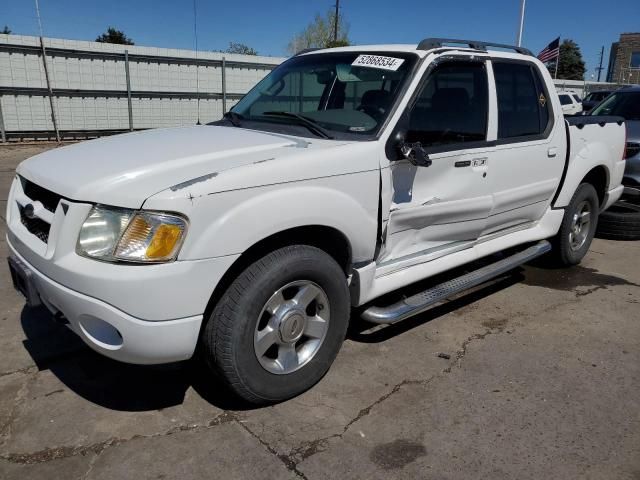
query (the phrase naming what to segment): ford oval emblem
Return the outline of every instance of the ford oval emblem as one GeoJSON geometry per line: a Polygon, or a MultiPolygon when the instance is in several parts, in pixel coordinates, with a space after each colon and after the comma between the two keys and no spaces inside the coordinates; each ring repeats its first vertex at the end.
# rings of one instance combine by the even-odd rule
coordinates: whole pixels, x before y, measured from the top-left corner
{"type": "Polygon", "coordinates": [[[30,219],[34,219],[35,217],[35,209],[33,204],[29,203],[30,204],[25,205],[23,209],[23,213],[26,217],[30,219]]]}

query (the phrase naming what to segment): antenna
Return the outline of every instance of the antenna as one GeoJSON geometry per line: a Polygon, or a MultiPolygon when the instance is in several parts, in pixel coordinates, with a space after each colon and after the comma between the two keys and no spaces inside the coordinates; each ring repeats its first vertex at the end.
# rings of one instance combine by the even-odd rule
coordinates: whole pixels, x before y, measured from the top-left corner
{"type": "Polygon", "coordinates": [[[198,47],[197,24],[197,5],[196,7],[197,0],[193,0],[194,26],[194,42],[195,46],[196,68],[196,85],[197,107],[197,121],[196,125],[201,125],[200,116],[200,105],[199,82],[199,74],[198,51],[198,47]]]}

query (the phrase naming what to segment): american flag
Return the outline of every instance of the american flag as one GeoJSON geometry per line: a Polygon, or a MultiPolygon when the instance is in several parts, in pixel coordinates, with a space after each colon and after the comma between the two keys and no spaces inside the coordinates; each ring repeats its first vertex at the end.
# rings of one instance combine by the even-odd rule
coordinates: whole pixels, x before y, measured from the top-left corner
{"type": "Polygon", "coordinates": [[[553,41],[545,48],[539,53],[537,57],[541,62],[546,63],[557,58],[559,55],[559,47],[560,37],[559,37],[553,41]]]}

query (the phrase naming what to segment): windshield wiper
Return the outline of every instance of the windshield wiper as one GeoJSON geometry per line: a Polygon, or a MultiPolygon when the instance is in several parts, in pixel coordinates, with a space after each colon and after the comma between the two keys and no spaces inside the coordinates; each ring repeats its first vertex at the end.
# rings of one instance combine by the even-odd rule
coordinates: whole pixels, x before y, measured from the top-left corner
{"type": "Polygon", "coordinates": [[[223,117],[227,119],[231,122],[233,126],[238,127],[242,126],[241,125],[241,120],[245,120],[245,117],[233,111],[229,111],[225,113],[223,117]]]}
{"type": "Polygon", "coordinates": [[[313,133],[323,138],[328,139],[333,139],[333,137],[322,127],[314,121],[306,117],[296,113],[283,111],[269,111],[261,114],[265,116],[270,116],[294,119],[301,125],[304,126],[313,133]]]}

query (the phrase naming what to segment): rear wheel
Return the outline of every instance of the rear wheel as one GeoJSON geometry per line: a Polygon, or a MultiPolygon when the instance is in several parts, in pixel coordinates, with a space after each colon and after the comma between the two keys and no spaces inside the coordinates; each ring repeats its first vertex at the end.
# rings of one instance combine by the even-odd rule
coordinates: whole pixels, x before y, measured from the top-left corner
{"type": "Polygon", "coordinates": [[[298,245],[283,248],[270,253],[245,269],[233,282],[220,299],[206,325],[201,339],[206,360],[211,369],[221,377],[233,392],[248,402],[262,404],[283,401],[305,391],[322,378],[334,360],[345,337],[350,311],[349,295],[345,274],[335,260],[323,251],[314,247],[298,245]]]}
{"type": "Polygon", "coordinates": [[[594,236],[598,220],[599,202],[595,188],[590,184],[584,183],[579,186],[566,209],[560,229],[553,241],[554,247],[553,253],[558,264],[566,266],[576,265],[581,261],[588,251],[594,236]]]}

